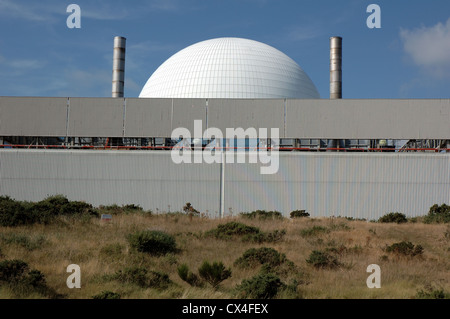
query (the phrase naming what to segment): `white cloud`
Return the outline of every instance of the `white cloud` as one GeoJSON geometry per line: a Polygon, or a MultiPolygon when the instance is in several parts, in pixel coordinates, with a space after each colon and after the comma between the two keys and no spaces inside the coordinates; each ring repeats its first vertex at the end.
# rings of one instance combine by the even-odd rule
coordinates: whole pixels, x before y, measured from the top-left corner
{"type": "Polygon", "coordinates": [[[403,47],[406,54],[411,58],[414,63],[425,71],[433,76],[440,78],[448,76],[450,69],[450,17],[445,24],[440,22],[433,26],[429,27],[422,26],[422,27],[411,30],[401,29],[400,36],[403,42],[403,47]]]}
{"type": "Polygon", "coordinates": [[[322,34],[320,27],[316,26],[309,25],[307,26],[294,26],[290,28],[287,33],[287,37],[288,37],[290,41],[303,41],[312,39],[321,36],[322,34]]]}
{"type": "Polygon", "coordinates": [[[15,69],[27,69],[25,70],[32,69],[37,69],[42,68],[45,66],[46,62],[37,60],[32,60],[25,59],[21,60],[13,60],[5,64],[8,66],[15,69]]]}
{"type": "Polygon", "coordinates": [[[16,1],[8,0],[0,0],[0,15],[4,17],[21,19],[29,21],[40,22],[54,22],[55,20],[54,14],[57,9],[61,4],[57,5],[50,3],[44,3],[43,1],[27,3],[28,4],[20,4],[16,1]]]}

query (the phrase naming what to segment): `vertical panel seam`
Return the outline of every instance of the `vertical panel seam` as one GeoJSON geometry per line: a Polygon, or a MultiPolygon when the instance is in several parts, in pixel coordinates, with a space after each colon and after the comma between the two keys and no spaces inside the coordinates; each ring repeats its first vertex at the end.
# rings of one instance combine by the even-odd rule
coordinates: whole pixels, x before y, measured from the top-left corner
{"type": "Polygon", "coordinates": [[[66,143],[68,143],[69,130],[69,126],[70,108],[70,97],[67,97],[66,108],[66,136],[65,141],[66,139],[66,143]]]}

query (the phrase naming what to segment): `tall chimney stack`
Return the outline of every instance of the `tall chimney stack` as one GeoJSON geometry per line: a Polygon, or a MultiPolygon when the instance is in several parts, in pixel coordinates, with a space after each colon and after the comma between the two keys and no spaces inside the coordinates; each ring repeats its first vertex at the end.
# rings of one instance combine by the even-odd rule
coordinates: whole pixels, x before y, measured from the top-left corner
{"type": "Polygon", "coordinates": [[[330,40],[330,99],[342,99],[342,37],[331,37],[330,40]]]}
{"type": "MultiPolygon", "coordinates": [[[[330,40],[330,99],[342,99],[342,37],[331,37],[330,40]]],[[[338,148],[345,148],[345,140],[337,139],[329,139],[327,143],[328,151],[334,151],[338,148]]]]}
{"type": "Polygon", "coordinates": [[[114,39],[113,67],[112,84],[112,98],[119,97],[124,97],[124,85],[125,63],[126,41],[125,37],[116,36],[114,39]]]}

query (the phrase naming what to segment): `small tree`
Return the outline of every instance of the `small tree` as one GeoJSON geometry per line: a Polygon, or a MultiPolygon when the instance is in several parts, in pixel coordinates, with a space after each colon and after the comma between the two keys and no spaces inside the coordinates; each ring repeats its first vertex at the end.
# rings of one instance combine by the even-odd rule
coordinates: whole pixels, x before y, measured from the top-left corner
{"type": "Polygon", "coordinates": [[[192,286],[196,286],[198,287],[202,286],[202,283],[199,277],[195,274],[190,271],[188,265],[186,264],[181,264],[177,269],[178,274],[181,279],[186,282],[192,286]]]}
{"type": "Polygon", "coordinates": [[[445,204],[440,205],[434,204],[434,205],[430,207],[428,214],[424,219],[424,223],[450,223],[450,206],[445,204]]]}
{"type": "Polygon", "coordinates": [[[293,218],[308,217],[311,215],[304,210],[295,210],[290,213],[290,217],[293,218]]]}
{"type": "Polygon", "coordinates": [[[217,288],[220,283],[225,280],[231,277],[231,268],[226,269],[222,262],[213,262],[211,265],[208,261],[204,261],[202,265],[200,266],[198,270],[200,277],[210,284],[213,288],[217,288]]]}
{"type": "Polygon", "coordinates": [[[193,216],[199,216],[200,214],[200,212],[194,208],[191,204],[191,203],[187,202],[183,208],[183,211],[192,219],[193,216]]]}

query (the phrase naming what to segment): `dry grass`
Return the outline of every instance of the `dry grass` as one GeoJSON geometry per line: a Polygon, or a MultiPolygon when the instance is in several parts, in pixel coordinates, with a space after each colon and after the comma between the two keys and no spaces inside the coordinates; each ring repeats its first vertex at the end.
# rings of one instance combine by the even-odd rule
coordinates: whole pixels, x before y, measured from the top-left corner
{"type": "MultiPolygon", "coordinates": [[[[384,224],[361,221],[350,221],[343,218],[308,218],[272,220],[268,221],[250,220],[236,217],[225,220],[201,218],[191,218],[181,215],[165,215],[120,214],[114,216],[112,222],[104,223],[97,219],[86,222],[69,219],[63,219],[50,225],[39,225],[8,228],[0,227],[0,260],[20,259],[28,263],[31,268],[38,269],[45,275],[48,286],[70,299],[89,298],[103,291],[118,292],[122,298],[204,298],[209,299],[236,298],[235,289],[242,281],[258,273],[259,267],[252,269],[240,269],[232,264],[247,250],[254,247],[271,247],[282,253],[295,264],[297,270],[279,276],[286,284],[295,279],[299,282],[295,293],[280,293],[279,298],[416,298],[418,290],[430,285],[450,293],[450,234],[449,226],[440,224],[407,223],[403,224],[384,224]],[[258,227],[263,231],[286,230],[286,235],[279,242],[258,244],[239,240],[221,240],[202,236],[205,232],[231,220],[236,220],[245,224],[258,227]],[[179,252],[157,257],[133,251],[126,240],[128,234],[144,229],[161,230],[175,236],[179,252]],[[180,279],[177,273],[177,266],[184,263],[195,273],[204,260],[221,262],[232,269],[232,277],[224,281],[217,290],[206,286],[202,288],[192,287],[180,279]],[[142,288],[136,285],[105,279],[105,275],[110,275],[131,266],[137,266],[166,273],[175,284],[166,289],[142,288]],[[306,261],[313,250],[326,250],[334,248],[334,253],[339,262],[339,267],[332,269],[316,269],[306,261]],[[383,250],[386,246],[401,241],[409,241],[424,248],[423,256],[408,257],[396,256],[383,250]],[[366,285],[367,274],[366,269],[369,264],[378,264],[381,268],[381,289],[369,289],[366,285]],[[66,266],[77,263],[81,268],[81,289],[69,289],[66,284],[67,277],[66,266]],[[30,245],[8,242],[3,239],[19,235],[28,238],[30,245]],[[306,234],[315,226],[325,227],[328,231],[306,234]],[[33,241],[40,238],[40,242],[33,246],[33,241]]],[[[5,288],[0,288],[0,298],[12,298],[12,294],[5,288]]],[[[25,298],[43,298],[37,294],[31,294],[25,298]]]]}

